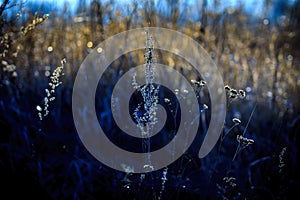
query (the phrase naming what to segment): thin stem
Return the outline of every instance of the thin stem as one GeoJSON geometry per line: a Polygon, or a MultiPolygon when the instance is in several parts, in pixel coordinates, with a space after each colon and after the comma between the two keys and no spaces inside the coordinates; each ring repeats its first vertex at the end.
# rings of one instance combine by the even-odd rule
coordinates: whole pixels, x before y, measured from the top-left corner
{"type": "Polygon", "coordinates": [[[238,125],[240,124],[236,123],[226,132],[226,133],[221,135],[219,149],[218,147],[217,159],[219,156],[221,151],[221,147],[224,140],[227,135],[238,125]]]}
{"type": "Polygon", "coordinates": [[[234,155],[232,161],[234,161],[237,155],[240,150],[240,145],[241,147],[240,143],[239,143],[236,150],[234,155]]]}
{"type": "MultiPolygon", "coordinates": [[[[244,136],[249,125],[250,121],[252,118],[255,110],[257,106],[257,102],[256,102],[254,107],[251,113],[245,128],[243,132],[242,136],[244,136]]],[[[239,141],[239,143],[236,150],[234,155],[232,161],[234,161],[237,155],[240,151],[241,149],[242,151],[241,147],[241,143],[239,141]]]]}
{"type": "Polygon", "coordinates": [[[244,136],[249,125],[250,121],[253,116],[255,110],[257,106],[257,102],[256,102],[254,107],[251,113],[248,121],[244,130],[243,134],[242,135],[244,136]]]}
{"type": "Polygon", "coordinates": [[[223,137],[220,138],[224,140],[227,134],[228,135],[233,129],[234,128],[238,125],[239,125],[239,123],[235,123],[227,132],[228,133],[225,133],[223,137]]]}

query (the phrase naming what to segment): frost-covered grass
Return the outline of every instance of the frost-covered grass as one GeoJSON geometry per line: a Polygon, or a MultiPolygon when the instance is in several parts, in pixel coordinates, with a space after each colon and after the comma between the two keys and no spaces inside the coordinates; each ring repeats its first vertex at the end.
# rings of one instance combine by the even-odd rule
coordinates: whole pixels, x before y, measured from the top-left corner
{"type": "MultiPolygon", "coordinates": [[[[97,199],[106,197],[112,199],[265,199],[285,198],[290,199],[300,186],[299,167],[299,78],[299,49],[296,44],[299,39],[299,25],[293,20],[296,7],[287,12],[291,21],[281,21],[276,26],[261,18],[255,20],[238,9],[233,12],[226,10],[222,13],[206,12],[208,20],[205,28],[197,21],[190,21],[184,18],[184,12],[180,12],[181,19],[174,15],[160,16],[159,8],[155,8],[150,12],[133,3],[128,9],[133,11],[130,18],[109,3],[101,3],[94,1],[92,8],[73,17],[68,11],[68,5],[62,13],[51,9],[50,15],[31,15],[29,7],[24,4],[24,10],[17,13],[10,20],[7,16],[7,10],[0,8],[0,59],[0,167],[1,195],[58,199],[97,199]],[[140,174],[133,174],[129,166],[123,166],[125,172],[115,171],[100,163],[89,154],[79,139],[73,122],[71,104],[73,81],[79,66],[92,47],[108,37],[130,28],[147,26],[150,18],[153,26],[173,28],[191,36],[207,50],[221,71],[227,93],[227,115],[223,133],[219,141],[211,153],[203,159],[198,159],[198,151],[210,121],[210,102],[206,84],[184,59],[155,49],[155,44],[145,44],[146,51],[131,52],[121,57],[111,64],[104,77],[100,82],[105,90],[97,90],[96,105],[99,122],[104,128],[112,141],[127,149],[147,151],[149,146],[148,140],[136,141],[121,136],[112,119],[109,95],[118,78],[133,66],[150,63],[153,47],[156,63],[164,63],[180,71],[191,83],[195,91],[186,91],[180,88],[172,92],[180,94],[182,98],[187,98],[189,93],[193,92],[197,93],[201,115],[196,120],[200,120],[200,128],[194,143],[182,157],[169,166],[157,171],[140,174]],[[52,97],[51,106],[46,106],[45,96],[49,102],[52,97]],[[68,61],[60,63],[64,57],[68,61]]],[[[174,137],[180,111],[175,98],[165,89],[153,84],[154,88],[135,85],[141,91],[144,102],[150,99],[150,107],[142,108],[151,111],[143,114],[151,116],[157,103],[162,104],[172,117],[160,138],[150,144],[159,149],[162,141],[167,142],[174,137]],[[156,96],[160,89],[168,96],[156,96]]],[[[150,121],[141,121],[133,111],[132,115],[141,127],[150,121]]],[[[141,98],[137,98],[133,101],[135,108],[142,105],[141,98]]],[[[146,68],[145,75],[153,73],[152,68],[146,68]]],[[[88,114],[82,111],[83,118],[88,114]]]]}

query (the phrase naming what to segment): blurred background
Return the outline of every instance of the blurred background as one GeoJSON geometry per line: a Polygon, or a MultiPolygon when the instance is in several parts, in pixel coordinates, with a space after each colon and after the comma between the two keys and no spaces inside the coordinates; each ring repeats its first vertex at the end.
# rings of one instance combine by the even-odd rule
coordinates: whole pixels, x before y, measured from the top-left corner
{"type": "MultiPolygon", "coordinates": [[[[153,0],[94,0],[62,1],[50,0],[38,1],[0,0],[0,183],[0,196],[23,197],[50,199],[97,199],[106,197],[111,199],[289,199],[300,193],[299,159],[300,107],[300,0],[263,0],[259,1],[235,0],[228,1],[218,0],[163,0],[159,1],[153,0]],[[242,89],[247,93],[246,98],[233,98],[229,95],[226,121],[224,128],[225,137],[220,140],[213,151],[203,159],[199,159],[197,154],[201,143],[196,141],[183,156],[167,168],[146,174],[135,174],[116,171],[100,163],[88,153],[78,137],[73,121],[71,103],[73,83],[78,69],[86,56],[102,41],[120,32],[135,28],[140,28],[149,26],[162,27],[179,31],[193,38],[206,50],[218,67],[226,85],[238,90],[242,89]],[[66,58],[66,62],[63,66],[64,75],[60,77],[62,84],[55,89],[55,100],[49,103],[49,114],[40,120],[38,112],[44,106],[51,75],[61,64],[62,58],[66,58]],[[248,145],[235,155],[236,149],[240,147],[241,141],[236,139],[242,132],[246,138],[254,140],[254,144],[248,145]],[[233,117],[240,119],[241,123],[237,126],[232,121],[233,117]]],[[[135,52],[134,61],[128,53],[112,63],[103,82],[106,91],[97,95],[97,107],[99,123],[106,123],[112,117],[105,114],[111,109],[108,102],[112,86],[119,77],[131,67],[144,62],[144,51],[135,52]]],[[[164,63],[177,69],[189,79],[201,79],[201,75],[195,75],[185,61],[167,52],[154,51],[158,63],[164,63]]],[[[108,124],[109,135],[118,142],[116,130],[108,124]]],[[[209,123],[209,110],[201,122],[203,131],[209,123]]],[[[203,88],[201,102],[209,103],[206,88],[203,88]]]]}

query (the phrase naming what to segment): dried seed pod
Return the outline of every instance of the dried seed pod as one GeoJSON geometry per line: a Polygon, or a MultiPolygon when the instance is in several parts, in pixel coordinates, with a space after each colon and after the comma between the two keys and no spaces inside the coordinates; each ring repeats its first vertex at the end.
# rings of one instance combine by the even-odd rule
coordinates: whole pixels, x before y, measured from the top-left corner
{"type": "Polygon", "coordinates": [[[224,86],[225,90],[230,91],[231,89],[232,88],[228,85],[226,85],[224,86]]]}
{"type": "Polygon", "coordinates": [[[240,124],[241,122],[241,120],[237,118],[233,118],[232,121],[236,124],[240,124]]]}
{"type": "Polygon", "coordinates": [[[246,96],[246,92],[245,91],[240,89],[239,92],[239,94],[241,98],[245,98],[246,96]]]}
{"type": "Polygon", "coordinates": [[[233,89],[231,89],[230,92],[230,98],[235,98],[239,95],[238,94],[237,90],[233,89]]]}

